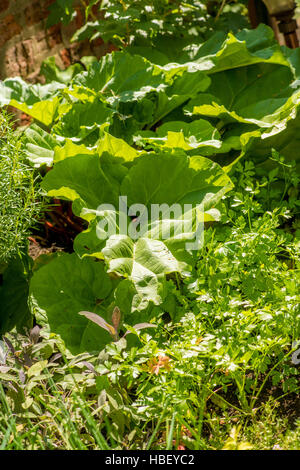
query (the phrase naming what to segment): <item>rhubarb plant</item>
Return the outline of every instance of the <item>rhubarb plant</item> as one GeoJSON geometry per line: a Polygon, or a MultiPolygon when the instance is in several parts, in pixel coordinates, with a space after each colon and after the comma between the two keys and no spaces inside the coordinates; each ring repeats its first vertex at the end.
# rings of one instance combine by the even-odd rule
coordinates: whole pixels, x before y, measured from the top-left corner
{"type": "MultiPolygon", "coordinates": [[[[121,311],[120,328],[148,322],[164,311],[174,317],[176,313],[176,291],[190,278],[197,262],[199,248],[203,248],[203,231],[207,225],[218,221],[220,216],[220,202],[232,188],[230,171],[239,159],[250,157],[258,163],[264,163],[277,149],[288,159],[297,139],[289,137],[298,128],[300,52],[282,48],[275,42],[270,28],[261,25],[257,30],[225,35],[220,32],[203,44],[191,44],[178,54],[176,62],[160,49],[160,60],[150,60],[150,52],[146,47],[138,54],[134,47],[106,55],[99,61],[89,61],[85,71],[77,67],[62,75],[51,61],[48,66],[56,81],[42,85],[29,85],[19,79],[7,79],[0,85],[1,104],[10,104],[30,114],[35,121],[26,131],[26,151],[28,159],[35,167],[52,167],[43,178],[42,189],[47,196],[72,202],[73,214],[85,221],[87,228],[78,234],[74,242],[74,254],[58,256],[45,265],[39,264],[33,275],[30,291],[30,306],[39,323],[61,337],[69,349],[77,352],[99,348],[113,339],[106,328],[101,328],[79,311],[98,315],[103,325],[112,325],[112,313],[117,308],[121,311]]],[[[293,158],[297,158],[299,149],[294,149],[293,158]]]]}
{"type": "MultiPolygon", "coordinates": [[[[106,133],[94,151],[68,156],[57,162],[43,180],[42,187],[47,194],[56,198],[72,200],[74,213],[89,223],[88,229],[77,236],[74,243],[75,256],[64,255],[37,270],[33,277],[31,285],[31,299],[32,307],[40,323],[47,323],[72,347],[65,330],[74,321],[86,327],[90,322],[85,318],[77,318],[77,304],[73,309],[69,300],[76,285],[75,278],[84,285],[73,298],[81,299],[80,311],[101,312],[101,317],[109,323],[112,308],[117,306],[121,311],[123,320],[130,326],[147,320],[158,311],[152,306],[161,306],[168,297],[168,277],[173,274],[184,278],[188,276],[196,262],[197,242],[201,244],[201,237],[197,237],[197,231],[204,223],[218,218],[218,212],[215,207],[219,200],[232,186],[230,179],[219,165],[202,156],[189,157],[183,152],[138,152],[125,143],[106,133]],[[112,285],[109,300],[99,302],[99,309],[95,308],[99,299],[88,289],[83,297],[82,292],[87,283],[100,282],[100,275],[93,273],[101,268],[103,272],[102,278],[112,285]],[[57,297],[57,303],[66,302],[69,306],[65,315],[58,315],[59,308],[53,302],[53,297],[57,297]],[[54,272],[62,270],[57,291],[53,290],[54,272]],[[91,272],[89,276],[82,272],[81,268],[90,266],[91,272]],[[149,213],[152,207],[162,209],[155,215],[149,213]],[[176,202],[179,216],[170,212],[176,202]],[[65,262],[70,266],[67,275],[63,267],[65,262]],[[125,232],[120,229],[125,221],[125,232]],[[52,282],[44,282],[47,276],[52,282]],[[60,328],[56,322],[63,323],[60,328]],[[67,292],[64,283],[69,286],[67,292]]],[[[87,343],[80,339],[80,344],[73,347],[87,347],[87,343]]],[[[102,331],[103,341],[111,338],[102,331]]]]}

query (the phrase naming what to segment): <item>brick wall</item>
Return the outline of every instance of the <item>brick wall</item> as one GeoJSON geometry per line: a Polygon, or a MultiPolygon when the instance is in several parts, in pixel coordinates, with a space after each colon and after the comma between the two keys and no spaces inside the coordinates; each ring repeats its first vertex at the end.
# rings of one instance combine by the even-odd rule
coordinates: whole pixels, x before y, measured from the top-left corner
{"type": "Polygon", "coordinates": [[[70,39],[77,28],[81,27],[83,18],[79,8],[76,19],[68,25],[61,24],[46,28],[46,20],[48,13],[48,8],[55,0],[0,0],[0,79],[19,75],[29,81],[35,81],[40,80],[38,75],[42,61],[53,54],[56,58],[56,64],[64,68],[74,62],[84,55],[95,55],[99,57],[105,54],[109,49],[101,40],[97,40],[90,44],[86,41],[79,44],[70,44],[70,39]]]}

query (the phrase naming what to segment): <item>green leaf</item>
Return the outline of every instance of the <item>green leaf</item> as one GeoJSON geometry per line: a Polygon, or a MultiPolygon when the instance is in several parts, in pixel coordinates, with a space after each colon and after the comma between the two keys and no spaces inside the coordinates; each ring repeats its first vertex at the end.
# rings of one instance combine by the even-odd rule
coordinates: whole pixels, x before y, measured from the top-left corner
{"type": "Polygon", "coordinates": [[[25,147],[27,158],[33,163],[36,168],[42,165],[51,166],[53,162],[55,150],[59,145],[56,138],[35,124],[32,124],[25,132],[25,139],[26,143],[25,147]]]}
{"type": "MultiPolygon", "coordinates": [[[[147,121],[150,126],[188,99],[207,88],[210,82],[209,78],[202,72],[196,64],[189,64],[181,66],[177,64],[169,64],[164,67],[159,67],[139,56],[132,56],[124,52],[116,52],[107,55],[98,63],[92,64],[88,72],[77,75],[74,80],[74,85],[85,87],[97,92],[108,105],[125,115],[125,107],[121,107],[121,103],[137,103],[149,97],[155,107],[154,115],[147,121]]],[[[130,108],[130,113],[136,116],[141,113],[141,109],[136,106],[130,108]]],[[[127,115],[129,110],[127,107],[127,115]]]]}
{"type": "Polygon", "coordinates": [[[182,206],[188,203],[199,205],[203,204],[206,210],[226,192],[232,187],[229,177],[225,173],[217,163],[203,157],[198,156],[188,157],[183,153],[174,153],[163,152],[159,153],[151,153],[141,156],[125,177],[121,186],[121,194],[127,196],[129,206],[135,203],[144,204],[150,212],[152,204],[166,204],[171,205],[176,202],[182,206]]]}
{"type": "Polygon", "coordinates": [[[201,44],[189,44],[178,59],[178,63],[183,63],[188,61],[192,61],[197,63],[210,74],[228,70],[235,68],[248,66],[260,63],[268,63],[289,66],[288,61],[274,37],[273,29],[261,23],[256,29],[249,30],[245,29],[234,35],[230,32],[227,36],[225,32],[218,31],[209,39],[205,42],[201,44]]]}
{"type": "Polygon", "coordinates": [[[45,125],[48,126],[52,123],[58,108],[59,100],[57,96],[60,90],[64,88],[63,84],[56,82],[44,85],[38,84],[33,85],[25,83],[21,78],[17,77],[15,78],[9,78],[0,83],[0,106],[11,105],[31,116],[45,125]]]}
{"type": "Polygon", "coordinates": [[[269,159],[271,156],[271,150],[274,149],[285,158],[287,162],[293,160],[297,162],[297,168],[299,172],[300,158],[300,124],[299,105],[295,99],[297,104],[290,108],[290,114],[281,122],[281,126],[275,126],[272,129],[262,130],[242,135],[242,139],[245,139],[246,143],[245,154],[259,162],[264,163],[265,168],[270,168],[275,165],[269,159]]]}
{"type": "Polygon", "coordinates": [[[78,313],[85,310],[101,314],[108,322],[106,306],[112,289],[112,283],[105,271],[103,264],[88,258],[80,260],[76,254],[62,254],[34,273],[30,286],[30,302],[32,311],[35,315],[39,324],[47,327],[50,331],[60,336],[70,351],[75,354],[85,351],[100,350],[107,343],[111,341],[110,334],[89,321],[78,313]]]}
{"type": "Polygon", "coordinates": [[[72,104],[66,112],[61,115],[58,122],[54,127],[52,131],[64,137],[71,138],[73,141],[78,143],[83,142],[89,145],[94,145],[99,137],[99,129],[104,123],[109,122],[113,114],[111,110],[95,97],[92,101],[82,102],[78,101],[72,104]]]}
{"type": "Polygon", "coordinates": [[[53,81],[61,83],[68,85],[76,74],[84,70],[84,66],[79,63],[76,63],[68,67],[64,70],[62,70],[56,65],[54,55],[44,60],[41,67],[40,74],[44,75],[47,84],[53,81]]]}
{"type": "Polygon", "coordinates": [[[142,209],[137,208],[142,226],[131,224],[128,229],[133,231],[130,237],[120,231],[118,208],[100,212],[98,209],[94,211],[96,218],[90,223],[90,227],[76,237],[74,245],[76,252],[82,256],[93,256],[108,261],[109,270],[131,281],[135,291],[132,302],[132,311],[145,309],[151,301],[156,305],[161,304],[164,298],[164,289],[165,275],[174,272],[183,273],[195,262],[185,243],[194,241],[199,221],[214,220],[213,207],[232,186],[231,181],[219,165],[203,157],[196,156],[189,158],[184,154],[159,153],[161,154],[146,154],[137,159],[124,178],[120,188],[120,194],[127,197],[128,207],[137,204],[143,204],[142,209]],[[115,235],[100,229],[99,223],[104,227],[111,227],[107,230],[116,230],[115,235]],[[157,215],[152,213],[152,204],[159,204],[157,215]],[[173,213],[173,204],[178,204],[180,213],[173,213]]]}
{"type": "Polygon", "coordinates": [[[286,104],[289,97],[293,94],[294,90],[291,86],[293,77],[291,70],[287,67],[271,65],[256,65],[251,67],[239,68],[215,74],[212,78],[212,82],[208,90],[208,94],[201,96],[190,101],[185,109],[187,113],[211,117],[218,118],[224,122],[239,122],[247,124],[254,124],[259,127],[270,127],[275,123],[280,121],[278,114],[282,106],[286,104]]]}
{"type": "Polygon", "coordinates": [[[256,29],[244,29],[234,34],[223,31],[216,31],[206,42],[198,41],[193,43],[190,39],[187,43],[181,39],[177,41],[172,38],[161,37],[154,40],[155,47],[130,47],[126,49],[131,53],[137,53],[142,55],[156,64],[164,65],[169,62],[185,63],[190,61],[198,63],[202,68],[202,70],[206,70],[209,74],[238,67],[242,67],[258,63],[273,63],[281,65],[288,65],[287,60],[280,47],[275,39],[273,29],[261,23],[256,29]]]}
{"type": "Polygon", "coordinates": [[[127,52],[133,55],[138,55],[144,57],[149,61],[157,65],[163,66],[170,62],[170,61],[167,55],[160,51],[151,47],[135,46],[130,46],[126,48],[126,52],[127,52]]]}
{"type": "Polygon", "coordinates": [[[60,147],[58,146],[55,147],[53,156],[54,162],[58,162],[66,159],[67,158],[73,157],[79,155],[91,155],[95,152],[92,150],[88,148],[84,145],[79,145],[75,144],[72,140],[67,138],[65,141],[64,145],[60,147]]]}
{"type": "Polygon", "coordinates": [[[163,275],[173,272],[178,272],[181,270],[178,262],[162,241],[139,238],[136,243],[129,236],[116,235],[110,237],[102,251],[109,264],[109,272],[113,272],[132,281],[137,293],[133,301],[132,311],[145,309],[151,301],[157,305],[162,304],[163,284],[163,275]]]}
{"type": "Polygon", "coordinates": [[[46,360],[42,360],[44,361],[39,361],[34,364],[28,369],[27,374],[28,378],[39,376],[43,370],[47,367],[48,361],[46,360]]]}
{"type": "Polygon", "coordinates": [[[25,103],[20,103],[16,100],[12,99],[9,104],[14,107],[22,111],[35,119],[46,126],[50,126],[52,123],[58,109],[59,102],[59,98],[55,97],[51,100],[47,100],[35,103],[31,106],[29,106],[25,103]]]}
{"type": "Polygon", "coordinates": [[[177,148],[187,151],[189,153],[200,153],[205,156],[228,152],[231,148],[240,149],[240,141],[238,137],[229,139],[225,142],[221,142],[221,137],[217,129],[207,121],[200,119],[192,122],[170,121],[157,128],[156,132],[148,131],[140,131],[135,135],[133,139],[136,145],[145,146],[152,148],[158,147],[177,148]]]}
{"type": "Polygon", "coordinates": [[[57,0],[55,3],[50,5],[49,8],[50,13],[48,15],[46,24],[47,28],[55,24],[61,23],[68,24],[76,15],[76,11],[73,7],[73,0],[57,0]]]}
{"type": "Polygon", "coordinates": [[[133,160],[138,157],[138,152],[134,148],[129,145],[123,140],[115,137],[104,131],[103,133],[103,137],[99,140],[97,149],[98,153],[104,157],[103,154],[108,154],[115,162],[119,161],[120,162],[129,162],[133,160]]]}
{"type": "Polygon", "coordinates": [[[0,335],[4,334],[12,329],[16,326],[20,330],[25,326],[30,327],[32,323],[32,318],[27,304],[29,284],[29,280],[28,269],[25,265],[30,261],[18,257],[11,261],[3,274],[3,281],[1,286],[0,284],[0,335]]]}
{"type": "Polygon", "coordinates": [[[129,101],[142,98],[150,91],[154,91],[158,88],[163,86],[163,75],[161,70],[156,66],[152,64],[142,57],[138,56],[132,56],[124,52],[114,52],[103,57],[100,62],[91,64],[89,71],[78,74],[73,81],[75,85],[91,89],[102,95],[107,102],[114,106],[114,103],[121,101],[129,101]]]}
{"type": "MultiPolygon", "coordinates": [[[[202,64],[205,70],[209,71],[209,73],[214,73],[239,67],[243,67],[259,63],[268,63],[288,66],[289,65],[278,44],[274,42],[266,47],[264,42],[267,34],[272,35],[271,29],[261,24],[256,30],[252,31],[245,30],[235,36],[229,33],[221,48],[212,55],[204,52],[208,55],[197,58],[197,53],[193,60],[200,64],[202,64]]],[[[200,45],[200,54],[203,53],[200,45]]]]}
{"type": "Polygon", "coordinates": [[[81,214],[83,208],[88,209],[96,209],[102,202],[118,205],[119,183],[113,173],[113,167],[117,165],[105,166],[106,170],[104,173],[101,163],[100,158],[98,154],[90,154],[84,153],[63,160],[56,163],[53,170],[50,171],[43,180],[42,187],[48,195],[56,198],[60,198],[72,201],[77,201],[77,215],[81,214]]]}
{"type": "Polygon", "coordinates": [[[45,85],[37,84],[32,85],[27,83],[19,77],[13,78],[8,78],[1,82],[0,83],[0,106],[9,105],[12,99],[16,102],[22,103],[26,103],[30,107],[39,102],[39,101],[48,100],[60,90],[64,88],[64,85],[60,83],[54,82],[45,85]]]}

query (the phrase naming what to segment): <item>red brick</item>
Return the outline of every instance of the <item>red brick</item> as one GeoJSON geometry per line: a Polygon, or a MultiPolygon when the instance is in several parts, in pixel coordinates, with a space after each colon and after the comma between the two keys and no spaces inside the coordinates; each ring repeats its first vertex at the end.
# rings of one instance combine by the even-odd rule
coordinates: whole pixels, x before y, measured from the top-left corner
{"type": "Polygon", "coordinates": [[[16,22],[14,16],[10,14],[3,18],[0,24],[0,46],[2,46],[9,40],[21,32],[21,28],[19,24],[17,23],[16,22]]]}
{"type": "Polygon", "coordinates": [[[3,79],[9,76],[21,76],[31,82],[42,81],[42,78],[37,76],[42,60],[51,55],[59,54],[64,67],[68,67],[72,63],[78,61],[84,55],[95,55],[99,58],[113,48],[99,39],[90,44],[88,40],[69,45],[69,40],[79,26],[83,25],[84,19],[82,8],[77,10],[77,17],[68,25],[55,25],[50,28],[46,29],[44,19],[48,13],[48,7],[53,4],[56,0],[31,0],[31,2],[22,0],[15,0],[11,2],[8,0],[0,0],[0,46],[6,45],[1,55],[0,68],[0,78],[3,79]],[[13,15],[8,13],[13,9],[9,7],[11,3],[14,5],[13,15]],[[33,24],[37,25],[32,28],[33,24]],[[5,44],[8,40],[9,44],[5,44]]]}
{"type": "Polygon", "coordinates": [[[20,125],[23,126],[29,125],[32,121],[32,118],[28,115],[26,113],[22,113],[20,117],[20,125]]]}
{"type": "Polygon", "coordinates": [[[68,49],[64,48],[59,53],[60,56],[65,67],[67,67],[71,65],[71,60],[70,51],[68,49]]]}
{"type": "Polygon", "coordinates": [[[34,69],[34,60],[33,43],[32,45],[33,41],[32,39],[27,39],[22,42],[23,55],[27,63],[28,73],[31,73],[34,69]]]}
{"type": "Polygon", "coordinates": [[[35,39],[39,42],[43,41],[44,39],[45,41],[46,36],[46,32],[43,28],[43,30],[40,30],[35,33],[35,39]]]}
{"type": "Polygon", "coordinates": [[[5,76],[4,76],[0,78],[5,78],[9,76],[15,76],[20,74],[20,69],[19,65],[17,61],[16,52],[16,46],[11,46],[6,52],[4,69],[3,72],[5,76]]]}
{"type": "Polygon", "coordinates": [[[26,77],[28,71],[27,67],[27,63],[24,53],[23,47],[21,42],[20,41],[17,45],[16,43],[16,57],[19,67],[19,73],[22,77],[26,77]]]}
{"type": "Polygon", "coordinates": [[[46,31],[44,30],[40,31],[37,31],[34,37],[36,46],[36,49],[39,55],[42,54],[47,54],[47,51],[49,51],[48,44],[47,45],[46,31]]]}
{"type": "Polygon", "coordinates": [[[38,23],[43,20],[48,16],[49,12],[46,8],[41,7],[41,2],[35,2],[30,5],[30,6],[26,7],[24,11],[26,23],[29,26],[38,23]]]}
{"type": "Polygon", "coordinates": [[[47,31],[47,40],[48,46],[50,49],[54,47],[55,47],[55,45],[62,43],[62,40],[61,29],[60,25],[53,25],[55,26],[51,26],[47,31]]]}

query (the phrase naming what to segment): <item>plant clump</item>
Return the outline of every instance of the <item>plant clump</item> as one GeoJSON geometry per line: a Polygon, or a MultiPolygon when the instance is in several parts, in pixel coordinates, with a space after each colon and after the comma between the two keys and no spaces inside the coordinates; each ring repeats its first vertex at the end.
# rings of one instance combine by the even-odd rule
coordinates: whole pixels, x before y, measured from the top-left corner
{"type": "Polygon", "coordinates": [[[34,172],[32,168],[25,160],[22,148],[22,139],[19,133],[14,131],[12,119],[3,110],[0,116],[0,267],[6,263],[17,254],[23,252],[26,245],[30,227],[35,223],[36,217],[39,211],[39,205],[37,198],[34,172]]]}

